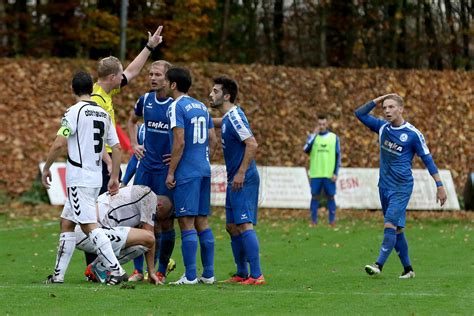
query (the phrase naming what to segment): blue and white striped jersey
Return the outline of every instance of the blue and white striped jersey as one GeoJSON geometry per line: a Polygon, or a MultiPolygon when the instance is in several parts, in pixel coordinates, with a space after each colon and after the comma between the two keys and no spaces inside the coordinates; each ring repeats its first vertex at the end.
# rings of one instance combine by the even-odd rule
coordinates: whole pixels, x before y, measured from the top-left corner
{"type": "MultiPolygon", "coordinates": [[[[244,142],[247,139],[253,136],[247,119],[244,113],[240,107],[234,106],[223,117],[221,129],[221,138],[227,173],[227,179],[230,184],[238,171],[243,160],[246,146],[244,142]]],[[[257,172],[256,164],[255,160],[252,160],[246,172],[246,178],[248,178],[257,172]]]]}
{"type": "MultiPolygon", "coordinates": [[[[430,161],[432,161],[429,149],[421,132],[411,124],[407,122],[397,127],[392,126],[389,122],[375,118],[367,113],[356,113],[358,117],[364,125],[368,127],[379,136],[380,156],[380,162],[379,187],[390,190],[405,192],[411,192],[413,188],[412,161],[415,153],[425,161],[424,157],[430,154],[430,161]]],[[[371,108],[375,107],[374,103],[371,108]]]]}

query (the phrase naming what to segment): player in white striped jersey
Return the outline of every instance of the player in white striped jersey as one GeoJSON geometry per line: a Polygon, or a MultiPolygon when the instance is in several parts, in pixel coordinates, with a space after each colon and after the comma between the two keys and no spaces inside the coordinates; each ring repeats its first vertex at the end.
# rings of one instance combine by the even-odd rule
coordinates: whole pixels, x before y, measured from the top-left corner
{"type": "Polygon", "coordinates": [[[82,230],[92,241],[99,257],[102,261],[106,262],[111,273],[107,284],[117,284],[126,279],[126,274],[116,258],[109,239],[97,223],[95,204],[102,182],[102,155],[105,143],[112,147],[112,167],[111,178],[108,184],[110,194],[116,194],[119,188],[119,171],[121,159],[120,145],[115,129],[107,112],[90,100],[93,84],[91,76],[85,72],[77,72],[72,79],[72,86],[77,103],[68,109],[64,115],[56,138],[52,145],[43,169],[42,183],[49,190],[51,178],[50,166],[67,146],[68,157],[66,173],[67,198],[61,216],[61,231],[54,273],[47,278],[46,283],[63,283],[65,273],[75,248],[75,236],[74,231],[76,224],[79,224],[82,230]]]}

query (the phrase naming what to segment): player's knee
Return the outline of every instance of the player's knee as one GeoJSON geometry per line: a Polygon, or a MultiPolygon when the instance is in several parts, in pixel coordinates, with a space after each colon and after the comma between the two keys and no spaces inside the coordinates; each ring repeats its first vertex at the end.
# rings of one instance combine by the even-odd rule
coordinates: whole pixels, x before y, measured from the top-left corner
{"type": "Polygon", "coordinates": [[[334,200],[335,198],[335,196],[333,195],[331,196],[327,196],[327,200],[334,200]]]}
{"type": "Polygon", "coordinates": [[[229,223],[231,224],[226,224],[226,231],[230,234],[228,235],[235,236],[239,235],[239,231],[237,227],[234,223],[229,223]]]}
{"type": "Polygon", "coordinates": [[[253,229],[253,225],[250,221],[249,223],[244,223],[237,225],[237,228],[240,234],[248,230],[252,230],[253,229]]]}
{"type": "Polygon", "coordinates": [[[319,201],[320,197],[320,195],[312,195],[312,200],[319,201]]]}
{"type": "Polygon", "coordinates": [[[139,243],[142,244],[146,247],[150,249],[155,243],[155,238],[153,233],[149,231],[143,230],[143,234],[142,241],[144,243],[139,243]]]}
{"type": "Polygon", "coordinates": [[[397,229],[397,225],[395,225],[392,223],[388,221],[384,223],[384,228],[390,228],[395,230],[397,229]]]}

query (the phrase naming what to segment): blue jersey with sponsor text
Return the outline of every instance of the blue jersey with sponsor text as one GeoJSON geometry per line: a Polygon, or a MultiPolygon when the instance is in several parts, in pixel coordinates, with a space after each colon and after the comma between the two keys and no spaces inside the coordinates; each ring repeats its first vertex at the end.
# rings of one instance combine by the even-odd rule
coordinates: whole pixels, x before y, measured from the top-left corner
{"type": "Polygon", "coordinates": [[[173,141],[173,134],[172,129],[177,127],[184,129],[184,138],[185,144],[183,154],[175,172],[175,177],[176,181],[181,181],[185,179],[200,177],[211,177],[211,171],[209,157],[209,129],[214,127],[211,117],[206,106],[199,101],[187,95],[183,95],[176,99],[171,105],[169,109],[170,127],[170,142],[172,147],[173,141]]]}
{"type": "Polygon", "coordinates": [[[390,190],[402,192],[411,192],[413,188],[412,161],[415,153],[420,157],[431,154],[430,153],[422,133],[411,124],[407,122],[398,127],[394,127],[387,121],[378,119],[371,115],[366,115],[361,121],[374,132],[379,135],[380,155],[379,187],[390,190]]]}
{"type": "MultiPolygon", "coordinates": [[[[243,160],[246,146],[244,142],[247,139],[253,136],[247,119],[244,113],[240,107],[234,106],[223,117],[221,129],[221,139],[225,162],[226,164],[227,177],[228,183],[232,182],[234,177],[239,169],[243,160]]],[[[245,176],[248,180],[252,176],[258,173],[255,160],[251,160],[245,176]]]]}
{"type": "Polygon", "coordinates": [[[163,155],[172,153],[168,134],[169,132],[169,119],[167,115],[168,109],[173,101],[174,100],[170,97],[162,99],[158,99],[155,92],[149,92],[140,97],[136,103],[134,111],[137,116],[143,117],[145,128],[145,132],[143,145],[146,151],[144,156],[140,162],[140,166],[151,172],[162,174],[168,172],[168,166],[163,163],[163,155]]]}

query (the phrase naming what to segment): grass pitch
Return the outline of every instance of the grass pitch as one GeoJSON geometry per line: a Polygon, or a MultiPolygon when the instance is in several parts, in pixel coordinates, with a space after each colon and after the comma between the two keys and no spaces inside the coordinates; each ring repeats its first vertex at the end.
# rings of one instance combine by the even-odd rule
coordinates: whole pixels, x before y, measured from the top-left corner
{"type": "MultiPolygon", "coordinates": [[[[299,218],[268,218],[260,220],[257,230],[260,241],[262,269],[268,284],[260,287],[235,285],[158,286],[142,283],[126,288],[86,283],[83,278],[84,262],[82,251],[75,251],[63,285],[46,285],[40,284],[53,269],[58,241],[59,222],[10,219],[5,215],[0,215],[0,314],[17,315],[198,315],[242,315],[246,314],[265,315],[293,314],[324,315],[370,314],[385,315],[435,315],[457,314],[472,315],[474,310],[474,265],[473,220],[458,219],[410,219],[406,234],[416,278],[407,280],[397,279],[402,270],[397,254],[393,252],[380,276],[370,278],[362,268],[376,259],[383,232],[381,216],[352,219],[347,217],[339,220],[337,228],[329,228],[322,219],[318,228],[309,228],[302,214],[299,218]]],[[[234,270],[229,239],[225,231],[222,215],[212,216],[211,223],[216,240],[216,276],[218,280],[226,279],[234,270]]],[[[178,267],[168,278],[168,282],[176,280],[183,272],[179,237],[173,255],[178,267]]],[[[125,266],[129,273],[133,269],[130,263],[125,266]]]]}

